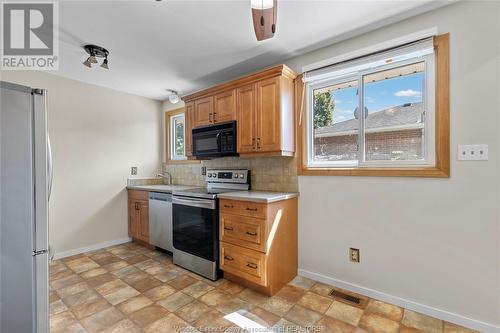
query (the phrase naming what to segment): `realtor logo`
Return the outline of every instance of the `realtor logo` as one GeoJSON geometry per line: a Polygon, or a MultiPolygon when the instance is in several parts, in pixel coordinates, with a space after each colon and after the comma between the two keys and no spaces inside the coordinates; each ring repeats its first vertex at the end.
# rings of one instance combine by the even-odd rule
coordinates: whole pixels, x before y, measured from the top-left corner
{"type": "Polygon", "coordinates": [[[58,12],[57,3],[53,2],[38,2],[34,3],[14,2],[2,2],[2,34],[1,70],[9,70],[32,69],[43,70],[54,70],[58,69],[58,51],[57,16],[58,12]]]}

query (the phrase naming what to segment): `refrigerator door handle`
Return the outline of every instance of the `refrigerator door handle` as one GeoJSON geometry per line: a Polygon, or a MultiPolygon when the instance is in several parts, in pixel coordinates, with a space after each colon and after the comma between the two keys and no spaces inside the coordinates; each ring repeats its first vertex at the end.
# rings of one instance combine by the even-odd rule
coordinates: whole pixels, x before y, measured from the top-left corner
{"type": "Polygon", "coordinates": [[[34,154],[33,158],[34,182],[34,231],[33,235],[34,251],[39,251],[48,249],[48,201],[50,185],[51,163],[47,126],[47,93],[42,90],[35,90],[32,95],[33,137],[34,135],[33,146],[34,154]]]}
{"type": "Polygon", "coordinates": [[[50,200],[52,187],[53,179],[53,165],[52,152],[49,133],[48,135],[47,133],[47,152],[48,156],[47,160],[48,184],[48,200],[50,200]]]}

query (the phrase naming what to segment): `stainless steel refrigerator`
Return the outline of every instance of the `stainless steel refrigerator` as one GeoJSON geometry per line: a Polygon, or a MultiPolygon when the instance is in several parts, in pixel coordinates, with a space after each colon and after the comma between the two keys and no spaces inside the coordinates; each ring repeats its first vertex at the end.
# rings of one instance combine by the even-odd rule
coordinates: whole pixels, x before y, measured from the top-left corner
{"type": "Polygon", "coordinates": [[[48,207],[52,178],[51,155],[47,127],[46,91],[0,81],[0,203],[0,333],[44,333],[49,331],[48,278],[48,207]]]}

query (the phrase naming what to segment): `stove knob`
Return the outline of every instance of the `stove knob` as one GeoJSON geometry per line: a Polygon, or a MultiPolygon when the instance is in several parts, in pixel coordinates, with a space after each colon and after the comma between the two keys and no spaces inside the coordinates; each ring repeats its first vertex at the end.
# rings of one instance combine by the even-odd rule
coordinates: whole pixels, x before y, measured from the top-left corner
{"type": "Polygon", "coordinates": [[[217,174],[215,173],[214,173],[211,175],[215,178],[217,178],[217,174]]]}
{"type": "Polygon", "coordinates": [[[208,177],[211,178],[212,176],[212,174],[210,173],[208,173],[208,177]]]}
{"type": "Polygon", "coordinates": [[[244,178],[244,174],[242,173],[239,175],[242,180],[244,178]]]}
{"type": "Polygon", "coordinates": [[[239,177],[239,176],[236,172],[234,175],[235,180],[236,179],[240,178],[239,177]]]}

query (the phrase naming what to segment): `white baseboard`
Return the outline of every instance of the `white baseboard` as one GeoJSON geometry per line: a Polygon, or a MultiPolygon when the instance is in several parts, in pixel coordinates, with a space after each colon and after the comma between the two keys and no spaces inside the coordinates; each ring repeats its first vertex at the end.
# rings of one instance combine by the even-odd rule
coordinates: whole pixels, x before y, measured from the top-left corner
{"type": "Polygon", "coordinates": [[[500,333],[500,326],[498,326],[469,318],[415,302],[372,289],[357,285],[313,272],[301,269],[298,270],[299,275],[320,282],[331,285],[357,293],[366,296],[389,303],[397,305],[401,307],[421,313],[449,322],[462,326],[477,330],[486,333],[500,333]]]}
{"type": "Polygon", "coordinates": [[[71,250],[59,252],[56,252],[53,259],[55,260],[75,255],[87,252],[98,250],[103,248],[117,245],[129,242],[133,239],[128,237],[126,238],[118,239],[110,241],[95,244],[85,247],[83,247],[71,250]]]}

